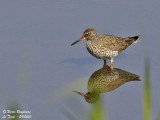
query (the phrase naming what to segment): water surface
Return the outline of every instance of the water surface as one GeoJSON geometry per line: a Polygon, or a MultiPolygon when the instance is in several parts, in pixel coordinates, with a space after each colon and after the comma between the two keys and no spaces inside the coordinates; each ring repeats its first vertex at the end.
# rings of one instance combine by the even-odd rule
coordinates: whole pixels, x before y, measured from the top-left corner
{"type": "MultiPolygon", "coordinates": [[[[156,119],[160,106],[160,97],[159,93],[160,89],[159,73],[160,69],[159,64],[160,55],[159,40],[160,36],[159,31],[160,28],[159,23],[160,19],[159,6],[160,2],[157,0],[148,1],[142,0],[137,0],[133,1],[129,0],[112,0],[97,0],[87,1],[83,0],[79,1],[67,0],[49,0],[45,1],[39,0],[30,0],[24,1],[20,0],[12,1],[6,1],[2,0],[0,3],[0,78],[1,82],[0,87],[0,111],[7,108],[9,104],[15,101],[22,109],[31,110],[33,115],[32,120],[39,120],[43,119],[47,120],[56,119],[64,120],[68,117],[61,111],[66,110],[73,114],[74,119],[87,119],[88,117],[87,111],[90,109],[90,105],[74,93],[71,90],[87,91],[86,85],[89,77],[94,71],[102,67],[103,61],[94,58],[87,52],[84,41],[72,47],[69,45],[80,37],[85,28],[91,27],[95,28],[99,33],[116,35],[121,36],[129,36],[140,35],[140,42],[130,47],[115,59],[115,66],[124,70],[132,72],[141,76],[141,82],[130,82],[109,93],[104,94],[103,97],[104,106],[107,111],[109,120],[125,120],[129,119],[138,120],[142,119],[143,107],[143,91],[144,59],[147,54],[150,58],[151,68],[152,105],[153,111],[153,119],[156,119]]],[[[0,116],[2,116],[2,112],[0,112],[0,116]]]]}

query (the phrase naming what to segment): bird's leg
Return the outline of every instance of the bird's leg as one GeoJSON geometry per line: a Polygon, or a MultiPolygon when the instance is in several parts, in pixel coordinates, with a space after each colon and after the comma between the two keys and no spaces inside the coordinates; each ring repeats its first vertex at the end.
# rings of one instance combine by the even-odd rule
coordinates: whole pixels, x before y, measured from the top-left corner
{"type": "Polygon", "coordinates": [[[110,60],[110,68],[113,69],[114,68],[113,61],[114,63],[114,58],[112,57],[110,60]]]}
{"type": "Polygon", "coordinates": [[[106,67],[106,60],[104,60],[103,68],[104,67],[106,67]]]}

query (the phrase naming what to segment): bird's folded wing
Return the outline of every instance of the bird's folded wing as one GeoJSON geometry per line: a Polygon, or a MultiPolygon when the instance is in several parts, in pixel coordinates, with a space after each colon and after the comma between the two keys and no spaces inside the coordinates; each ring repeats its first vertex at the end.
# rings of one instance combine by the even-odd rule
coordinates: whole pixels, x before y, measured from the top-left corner
{"type": "Polygon", "coordinates": [[[106,47],[111,50],[115,51],[119,51],[120,52],[128,47],[130,44],[127,43],[126,40],[127,39],[129,38],[115,37],[117,36],[107,35],[101,39],[103,41],[103,45],[101,46],[106,47]]]}

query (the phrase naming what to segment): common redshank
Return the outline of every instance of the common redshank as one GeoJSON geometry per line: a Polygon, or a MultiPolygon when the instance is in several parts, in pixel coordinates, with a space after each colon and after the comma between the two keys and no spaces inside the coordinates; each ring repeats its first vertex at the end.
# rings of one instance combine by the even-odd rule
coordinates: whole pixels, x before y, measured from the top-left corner
{"type": "Polygon", "coordinates": [[[91,28],[87,28],[83,33],[82,37],[78,40],[71,44],[71,46],[83,40],[87,40],[86,44],[87,50],[88,50],[90,54],[99,59],[103,59],[104,61],[104,65],[106,64],[106,60],[109,59],[111,64],[110,66],[113,68],[114,57],[116,56],[131,45],[131,44],[136,43],[139,36],[129,37],[121,37],[110,35],[98,34],[95,29],[91,28]]]}

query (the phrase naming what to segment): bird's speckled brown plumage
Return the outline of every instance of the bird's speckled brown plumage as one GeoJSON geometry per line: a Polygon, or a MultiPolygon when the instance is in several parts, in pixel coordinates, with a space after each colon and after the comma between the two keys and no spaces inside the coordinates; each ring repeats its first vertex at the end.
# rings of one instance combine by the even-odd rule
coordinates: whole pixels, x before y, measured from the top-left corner
{"type": "MultiPolygon", "coordinates": [[[[95,29],[91,28],[87,28],[83,33],[83,37],[82,35],[81,40],[87,40],[86,44],[87,50],[88,50],[90,54],[99,59],[103,59],[105,62],[107,58],[111,60],[111,64],[113,64],[113,60],[115,56],[116,56],[120,53],[127,48],[139,38],[139,36],[129,37],[121,37],[110,35],[98,34],[95,29]]],[[[72,44],[72,45],[78,42],[80,41],[76,41],[76,42],[72,44]]]]}

